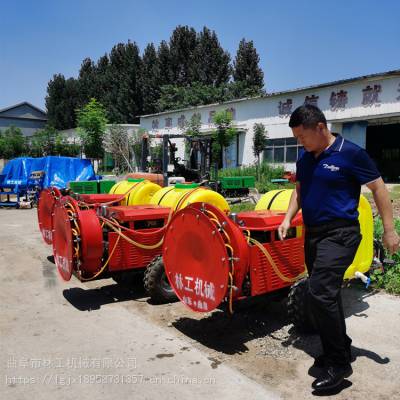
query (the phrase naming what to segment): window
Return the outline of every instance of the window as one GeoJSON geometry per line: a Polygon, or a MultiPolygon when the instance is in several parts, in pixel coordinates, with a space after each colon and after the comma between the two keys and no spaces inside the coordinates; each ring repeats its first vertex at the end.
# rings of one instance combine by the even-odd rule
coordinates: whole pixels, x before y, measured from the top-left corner
{"type": "Polygon", "coordinates": [[[168,117],[169,118],[165,118],[165,127],[167,128],[171,128],[172,126],[172,118],[168,117]]]}
{"type": "Polygon", "coordinates": [[[296,163],[299,153],[302,148],[297,142],[296,138],[290,137],[292,138],[287,138],[271,139],[267,140],[267,145],[264,150],[263,157],[263,162],[274,163],[296,163]]]}

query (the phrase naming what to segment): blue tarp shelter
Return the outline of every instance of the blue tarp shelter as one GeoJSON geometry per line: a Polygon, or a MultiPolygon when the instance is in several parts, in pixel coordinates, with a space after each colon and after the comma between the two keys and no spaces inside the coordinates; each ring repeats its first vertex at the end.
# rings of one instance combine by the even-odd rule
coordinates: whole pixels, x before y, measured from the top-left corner
{"type": "Polygon", "coordinates": [[[43,183],[43,188],[54,186],[61,189],[66,188],[69,181],[84,181],[97,179],[90,160],[68,157],[47,156],[47,157],[36,158],[22,157],[10,160],[5,166],[0,176],[0,187],[5,188],[16,189],[22,191],[28,187],[29,183],[29,178],[32,171],[45,171],[43,183]]]}

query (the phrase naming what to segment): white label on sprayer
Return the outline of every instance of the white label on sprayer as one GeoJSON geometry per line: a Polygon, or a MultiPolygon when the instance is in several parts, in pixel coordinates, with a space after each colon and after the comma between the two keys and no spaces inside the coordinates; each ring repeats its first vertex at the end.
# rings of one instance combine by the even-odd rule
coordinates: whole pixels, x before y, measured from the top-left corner
{"type": "Polygon", "coordinates": [[[50,242],[52,239],[52,231],[50,230],[44,229],[43,228],[42,233],[45,239],[49,240],[50,242]]]}
{"type": "Polygon", "coordinates": [[[66,257],[58,255],[56,255],[55,260],[57,267],[65,272],[69,272],[68,264],[68,260],[66,257]]]}

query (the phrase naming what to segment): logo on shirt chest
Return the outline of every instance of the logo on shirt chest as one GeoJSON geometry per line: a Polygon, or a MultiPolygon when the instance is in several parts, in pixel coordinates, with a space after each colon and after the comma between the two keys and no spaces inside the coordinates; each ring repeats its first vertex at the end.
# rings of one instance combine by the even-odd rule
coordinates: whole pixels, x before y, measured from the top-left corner
{"type": "Polygon", "coordinates": [[[324,163],[323,166],[324,169],[328,169],[332,172],[336,172],[340,170],[340,168],[339,167],[332,164],[330,165],[326,163],[324,163]]]}

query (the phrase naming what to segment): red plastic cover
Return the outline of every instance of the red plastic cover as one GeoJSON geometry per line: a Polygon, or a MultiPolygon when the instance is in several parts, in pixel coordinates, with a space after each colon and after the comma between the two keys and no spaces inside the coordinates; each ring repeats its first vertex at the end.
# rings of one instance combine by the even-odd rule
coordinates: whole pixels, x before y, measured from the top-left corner
{"type": "Polygon", "coordinates": [[[70,280],[73,269],[73,240],[70,220],[66,209],[62,201],[56,203],[54,207],[53,232],[53,254],[58,271],[63,279],[67,281],[70,280]]]}
{"type": "Polygon", "coordinates": [[[52,244],[52,237],[53,219],[52,215],[56,201],[61,197],[60,191],[56,188],[51,187],[42,190],[40,194],[37,211],[39,226],[42,236],[45,242],[50,245],[52,244]]]}
{"type": "Polygon", "coordinates": [[[227,251],[223,239],[216,231],[216,227],[209,217],[199,210],[192,207],[188,207],[176,213],[169,226],[164,239],[163,252],[163,257],[166,273],[170,283],[180,300],[193,311],[200,312],[207,312],[216,308],[226,295],[228,283],[229,263],[227,251]]]}

